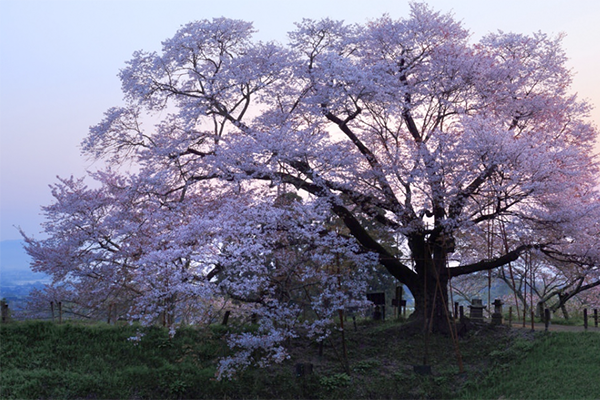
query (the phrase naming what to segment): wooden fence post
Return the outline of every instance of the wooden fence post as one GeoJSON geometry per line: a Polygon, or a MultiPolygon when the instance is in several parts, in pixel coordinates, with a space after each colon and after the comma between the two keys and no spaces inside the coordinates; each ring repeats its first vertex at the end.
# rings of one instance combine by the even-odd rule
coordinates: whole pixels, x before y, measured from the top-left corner
{"type": "Polygon", "coordinates": [[[54,313],[54,302],[52,301],[50,301],[51,314],[52,322],[56,321],[55,320],[54,313]]]}
{"type": "Polygon", "coordinates": [[[4,323],[8,323],[10,318],[9,313],[9,306],[7,301],[6,300],[2,300],[0,301],[1,313],[1,322],[4,323]]]}
{"type": "Polygon", "coordinates": [[[584,320],[584,329],[587,330],[588,328],[588,312],[587,308],[584,308],[583,312],[584,320]]]}
{"type": "Polygon", "coordinates": [[[595,327],[598,328],[598,309],[594,309],[594,319],[595,327]]]}
{"type": "Polygon", "coordinates": [[[535,312],[533,310],[530,312],[531,316],[531,330],[534,331],[535,329],[534,322],[535,322],[534,320],[535,316],[535,312]]]}

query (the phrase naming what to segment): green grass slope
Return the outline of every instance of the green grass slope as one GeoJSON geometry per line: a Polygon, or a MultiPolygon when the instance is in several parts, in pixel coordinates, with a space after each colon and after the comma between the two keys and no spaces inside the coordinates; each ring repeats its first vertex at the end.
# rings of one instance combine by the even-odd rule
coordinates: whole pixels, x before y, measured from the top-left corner
{"type": "Polygon", "coordinates": [[[338,333],[324,343],[322,352],[314,341],[301,340],[291,343],[292,358],[284,363],[264,369],[249,368],[230,381],[214,380],[217,359],[229,353],[223,337],[232,328],[217,326],[204,330],[182,328],[171,340],[165,328],[143,328],[144,337],[137,345],[129,340],[139,328],[131,326],[88,325],[71,323],[61,325],[33,321],[0,325],[0,399],[215,399],[339,399],[356,398],[360,399],[507,398],[599,398],[600,335],[592,333],[562,333],[538,334],[505,328],[475,327],[458,342],[465,370],[460,373],[454,345],[449,337],[433,335],[427,343],[420,331],[397,322],[377,323],[368,320],[347,330],[348,368],[343,367],[341,337],[338,333]],[[313,364],[313,373],[303,377],[296,377],[295,363],[313,364]],[[415,373],[412,366],[426,363],[432,367],[432,374],[424,376],[415,373]]]}
{"type": "Polygon", "coordinates": [[[542,334],[532,343],[526,357],[515,362],[509,360],[496,366],[481,384],[476,387],[469,387],[463,394],[463,398],[484,399],[600,399],[600,334],[593,332],[553,332],[542,334]]]}

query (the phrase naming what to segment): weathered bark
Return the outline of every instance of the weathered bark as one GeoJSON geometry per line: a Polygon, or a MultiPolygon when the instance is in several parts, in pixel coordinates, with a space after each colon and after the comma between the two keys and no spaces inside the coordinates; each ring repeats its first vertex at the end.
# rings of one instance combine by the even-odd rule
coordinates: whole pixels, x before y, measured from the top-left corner
{"type": "Polygon", "coordinates": [[[448,304],[448,292],[447,287],[448,279],[442,278],[438,281],[433,277],[423,278],[423,287],[410,289],[414,297],[415,305],[415,309],[410,318],[416,320],[422,321],[424,328],[429,329],[434,332],[449,332],[448,320],[450,315],[447,308],[448,304]]]}
{"type": "Polygon", "coordinates": [[[412,237],[409,243],[412,252],[417,278],[413,284],[406,284],[413,295],[415,302],[415,309],[410,318],[423,321],[423,327],[435,332],[448,332],[449,328],[450,312],[448,308],[448,285],[449,275],[447,271],[447,258],[451,248],[430,243],[422,236],[412,237]]]}
{"type": "Polygon", "coordinates": [[[569,319],[569,316],[567,308],[565,303],[562,303],[560,307],[563,314],[564,319],[567,320],[569,319]]]}
{"type": "Polygon", "coordinates": [[[553,305],[549,308],[552,312],[556,312],[559,308],[562,311],[564,319],[567,320],[569,319],[569,315],[566,306],[567,301],[573,297],[574,295],[570,293],[566,292],[565,293],[557,292],[558,301],[553,305]]]}

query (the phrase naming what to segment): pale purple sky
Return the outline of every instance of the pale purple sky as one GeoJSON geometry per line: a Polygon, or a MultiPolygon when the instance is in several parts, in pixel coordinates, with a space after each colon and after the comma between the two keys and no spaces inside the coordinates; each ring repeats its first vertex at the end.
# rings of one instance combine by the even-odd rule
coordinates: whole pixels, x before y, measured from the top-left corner
{"type": "MultiPolygon", "coordinates": [[[[305,18],[319,19],[323,17],[361,23],[388,13],[394,18],[408,16],[408,0],[303,0],[299,1],[269,0],[194,0],[0,0],[0,240],[20,239],[16,225],[40,238],[40,206],[52,202],[48,184],[56,182],[55,176],[81,176],[99,166],[79,156],[79,145],[89,127],[100,121],[104,111],[110,107],[122,104],[119,80],[116,75],[135,50],[159,50],[161,41],[172,36],[180,26],[190,21],[225,16],[254,22],[258,39],[285,42],[287,32],[294,28],[293,23],[305,18]]],[[[564,43],[572,67],[576,72],[573,91],[600,107],[600,0],[430,0],[429,4],[436,10],[453,13],[473,34],[474,40],[487,33],[499,30],[523,33],[538,31],[554,34],[566,32],[564,43]]],[[[593,112],[593,120],[600,126],[600,109],[593,112]]]]}

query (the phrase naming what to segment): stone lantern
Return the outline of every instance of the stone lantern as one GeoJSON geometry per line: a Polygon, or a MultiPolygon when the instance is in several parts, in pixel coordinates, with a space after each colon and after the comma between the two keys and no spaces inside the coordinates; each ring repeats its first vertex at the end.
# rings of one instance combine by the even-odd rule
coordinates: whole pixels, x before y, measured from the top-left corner
{"type": "Polygon", "coordinates": [[[482,304],[482,300],[480,299],[472,299],[472,304],[468,307],[470,307],[470,318],[474,320],[483,321],[483,311],[486,307],[482,304]]]}

